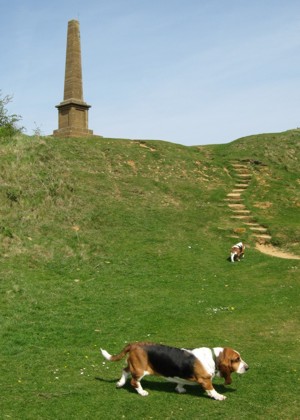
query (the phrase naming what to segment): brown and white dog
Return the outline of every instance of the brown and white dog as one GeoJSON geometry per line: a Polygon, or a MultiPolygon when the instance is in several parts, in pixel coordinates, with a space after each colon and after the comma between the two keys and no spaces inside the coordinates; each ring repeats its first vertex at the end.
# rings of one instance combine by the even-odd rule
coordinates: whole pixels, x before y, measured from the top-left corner
{"type": "Polygon", "coordinates": [[[244,258],[245,249],[245,245],[241,242],[240,242],[236,244],[231,248],[231,254],[230,256],[231,262],[238,261],[240,261],[241,258],[244,258]]]}
{"type": "Polygon", "coordinates": [[[225,378],[225,384],[231,384],[231,373],[235,372],[239,374],[245,373],[249,367],[241,358],[239,352],[227,347],[203,348],[188,349],[172,347],[159,344],[138,342],[129,344],[117,355],[111,355],[105,350],[101,349],[102,354],[108,361],[119,361],[128,353],[127,365],[123,370],[121,378],[116,384],[118,388],[124,386],[129,375],[131,375],[131,384],[141,396],[145,396],[149,393],[143,389],[141,383],[141,379],[147,375],[157,375],[165,377],[168,381],[177,383],[176,391],[180,393],[186,392],[184,385],[201,385],[208,395],[210,397],[216,400],[223,400],[227,397],[218,393],[213,387],[212,380],[215,375],[225,378]]]}

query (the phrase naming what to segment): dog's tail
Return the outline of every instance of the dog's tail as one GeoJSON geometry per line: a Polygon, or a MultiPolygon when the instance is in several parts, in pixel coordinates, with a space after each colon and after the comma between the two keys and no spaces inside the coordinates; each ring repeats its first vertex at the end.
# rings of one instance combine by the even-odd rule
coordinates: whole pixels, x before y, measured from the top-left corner
{"type": "Polygon", "coordinates": [[[123,349],[120,353],[116,355],[112,355],[110,354],[105,350],[101,348],[100,350],[105,359],[111,361],[118,361],[122,359],[130,350],[131,346],[131,344],[128,344],[127,346],[123,348],[123,349]]]}

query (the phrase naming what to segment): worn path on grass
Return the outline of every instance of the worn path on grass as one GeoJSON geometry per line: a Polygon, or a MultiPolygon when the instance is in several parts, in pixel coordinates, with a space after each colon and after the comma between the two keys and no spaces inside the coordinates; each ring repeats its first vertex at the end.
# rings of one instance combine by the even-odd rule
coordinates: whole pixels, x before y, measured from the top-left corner
{"type": "MultiPolygon", "coordinates": [[[[234,230],[238,232],[239,230],[244,233],[247,229],[251,231],[251,233],[255,240],[256,245],[256,249],[265,254],[275,257],[289,259],[300,259],[300,257],[282,250],[272,245],[271,242],[272,237],[267,228],[259,224],[249,209],[248,210],[243,201],[243,193],[248,187],[252,177],[249,167],[250,164],[235,160],[230,163],[236,175],[237,181],[232,191],[227,194],[226,201],[228,202],[228,206],[231,210],[233,214],[231,217],[234,221],[242,224],[243,228],[234,230]]],[[[234,237],[239,238],[239,235],[234,237]]]]}

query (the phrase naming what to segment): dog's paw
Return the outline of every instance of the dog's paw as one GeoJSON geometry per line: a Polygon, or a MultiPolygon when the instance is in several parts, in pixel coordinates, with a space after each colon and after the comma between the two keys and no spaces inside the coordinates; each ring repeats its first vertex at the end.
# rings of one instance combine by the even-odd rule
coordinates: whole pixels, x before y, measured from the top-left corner
{"type": "Polygon", "coordinates": [[[142,396],[148,396],[149,395],[148,391],[144,390],[141,390],[137,392],[142,396]]]}
{"type": "Polygon", "coordinates": [[[221,401],[226,399],[227,397],[223,395],[216,393],[216,395],[212,397],[216,400],[217,400],[221,401]]]}
{"type": "Polygon", "coordinates": [[[116,387],[119,388],[123,387],[125,383],[125,381],[124,380],[120,380],[116,383],[116,387]]]}
{"type": "Polygon", "coordinates": [[[207,393],[209,397],[219,401],[227,399],[226,398],[226,396],[220,394],[214,389],[212,390],[208,390],[207,393]]]}
{"type": "Polygon", "coordinates": [[[182,385],[178,384],[175,389],[178,393],[182,394],[186,393],[186,390],[182,385]]]}

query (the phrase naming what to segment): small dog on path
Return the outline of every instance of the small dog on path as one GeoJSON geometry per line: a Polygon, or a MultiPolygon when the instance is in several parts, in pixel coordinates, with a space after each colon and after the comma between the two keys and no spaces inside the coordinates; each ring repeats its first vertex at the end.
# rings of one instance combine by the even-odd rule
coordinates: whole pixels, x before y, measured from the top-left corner
{"type": "Polygon", "coordinates": [[[240,261],[241,258],[244,258],[245,249],[245,245],[241,242],[239,242],[232,247],[231,250],[230,258],[231,262],[240,261]]]}

